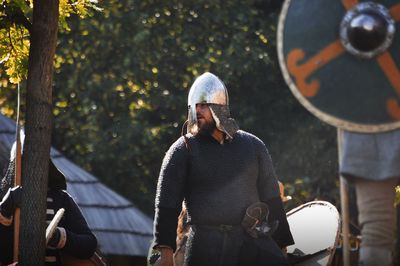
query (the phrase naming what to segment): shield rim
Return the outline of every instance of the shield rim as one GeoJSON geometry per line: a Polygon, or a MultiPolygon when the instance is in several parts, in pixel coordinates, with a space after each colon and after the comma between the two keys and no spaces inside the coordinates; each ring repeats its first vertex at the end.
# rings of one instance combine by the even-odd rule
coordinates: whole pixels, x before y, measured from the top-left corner
{"type": "Polygon", "coordinates": [[[285,81],[289,87],[292,93],[301,104],[310,112],[319,119],[331,125],[345,130],[357,132],[362,133],[376,133],[389,131],[394,130],[400,127],[400,121],[378,124],[367,124],[352,122],[339,118],[327,113],[322,111],[316,107],[300,93],[289,73],[286,64],[283,52],[283,33],[284,25],[291,0],[285,0],[282,7],[280,15],[279,15],[277,31],[277,47],[278,59],[281,70],[285,81]]]}

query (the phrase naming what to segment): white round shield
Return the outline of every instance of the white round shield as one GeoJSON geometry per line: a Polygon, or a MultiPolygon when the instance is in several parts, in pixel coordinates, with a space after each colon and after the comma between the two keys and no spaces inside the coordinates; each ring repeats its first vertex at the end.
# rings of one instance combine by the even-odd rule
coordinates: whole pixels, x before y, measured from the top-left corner
{"type": "Polygon", "coordinates": [[[340,216],[335,206],[326,201],[311,201],[296,208],[288,212],[287,215],[288,222],[294,239],[295,244],[287,247],[287,252],[291,261],[295,265],[308,265],[330,265],[334,255],[339,237],[340,227],[340,216]]]}

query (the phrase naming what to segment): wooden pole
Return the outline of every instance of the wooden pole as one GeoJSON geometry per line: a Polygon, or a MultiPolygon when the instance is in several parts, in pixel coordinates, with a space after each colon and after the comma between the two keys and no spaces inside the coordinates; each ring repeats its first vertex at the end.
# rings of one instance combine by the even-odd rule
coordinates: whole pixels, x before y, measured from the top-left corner
{"type": "MultiPolygon", "coordinates": [[[[14,167],[15,171],[14,186],[20,186],[21,184],[21,148],[20,131],[21,129],[19,121],[20,99],[20,87],[18,82],[18,92],[17,115],[16,127],[17,131],[16,133],[15,160],[15,165],[14,167]]],[[[18,261],[18,252],[19,238],[20,216],[20,209],[18,206],[15,210],[14,219],[14,252],[13,261],[16,262],[18,261]]]]}
{"type": "MultiPolygon", "coordinates": [[[[342,227],[342,237],[343,243],[342,241],[343,264],[345,266],[350,266],[350,255],[349,246],[350,248],[349,239],[349,214],[348,195],[347,182],[345,178],[340,174],[340,195],[341,205],[342,227]]],[[[341,155],[342,138],[342,129],[338,128],[337,130],[338,142],[338,153],[339,163],[340,165],[342,154],[341,155]]]]}

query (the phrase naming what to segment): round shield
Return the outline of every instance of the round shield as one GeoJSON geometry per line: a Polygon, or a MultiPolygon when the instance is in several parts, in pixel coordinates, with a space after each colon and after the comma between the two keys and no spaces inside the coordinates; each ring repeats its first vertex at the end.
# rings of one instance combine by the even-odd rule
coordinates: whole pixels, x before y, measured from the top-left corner
{"type": "Polygon", "coordinates": [[[283,5],[278,24],[278,51],[279,61],[283,75],[292,92],[302,105],[320,119],[334,126],[356,132],[380,132],[397,129],[400,125],[400,2],[388,0],[380,0],[372,2],[353,0],[286,0],[283,5]]]}
{"type": "Polygon", "coordinates": [[[287,251],[291,264],[300,266],[313,265],[331,265],[339,237],[340,227],[340,216],[336,208],[330,203],[326,201],[311,201],[292,210],[287,213],[287,218],[295,244],[287,247],[287,251]]]}

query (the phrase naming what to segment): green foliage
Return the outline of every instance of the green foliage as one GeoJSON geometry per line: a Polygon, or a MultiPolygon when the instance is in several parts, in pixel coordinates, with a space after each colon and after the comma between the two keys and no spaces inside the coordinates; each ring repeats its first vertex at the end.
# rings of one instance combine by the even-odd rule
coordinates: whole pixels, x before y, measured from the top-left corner
{"type": "Polygon", "coordinates": [[[16,1],[2,1],[0,8],[0,61],[4,66],[6,74],[9,76],[10,82],[17,83],[27,74],[27,64],[29,52],[29,32],[26,26],[29,22],[24,15],[29,13],[27,4],[24,1],[18,0],[16,1]]]}
{"type": "Polygon", "coordinates": [[[105,11],[83,20],[72,19],[70,24],[71,30],[60,35],[57,53],[54,94],[55,98],[55,123],[53,142],[62,152],[99,177],[107,184],[130,199],[148,213],[152,212],[156,183],[163,155],[168,148],[180,135],[181,127],[187,116],[187,93],[195,77],[206,71],[211,71],[225,81],[230,93],[232,114],[237,120],[242,128],[255,134],[265,141],[273,159],[279,179],[284,183],[306,176],[310,177],[309,197],[331,199],[336,192],[336,131],[308,114],[292,95],[282,79],[277,61],[275,48],[276,23],[281,3],[274,1],[147,1],[137,2],[127,0],[100,2],[105,11]]]}
{"type": "MultiPolygon", "coordinates": [[[[111,0],[98,2],[103,10],[83,19],[77,14],[71,14],[66,28],[60,32],[56,58],[53,94],[54,127],[52,139],[53,145],[74,161],[97,176],[108,185],[134,202],[147,213],[152,214],[156,184],[162,159],[167,149],[181,135],[181,127],[187,116],[187,93],[196,76],[206,71],[212,71],[225,82],[229,91],[232,115],[238,122],[241,128],[255,134],[265,142],[272,157],[279,180],[284,183],[296,203],[316,198],[335,201],[337,193],[337,163],[336,130],[321,122],[306,111],[293,96],[282,78],[276,57],[276,27],[281,1],[264,0],[240,1],[178,1],[174,0],[156,1],[111,0]]],[[[0,102],[1,107],[10,111],[15,102],[15,96],[6,90],[1,89],[0,102]]],[[[8,82],[3,82],[2,87],[13,88],[8,82]]]]}
{"type": "MultiPolygon", "coordinates": [[[[33,0],[2,0],[0,3],[0,63],[4,64],[4,68],[9,78],[9,82],[16,84],[26,78],[28,66],[28,60],[30,44],[30,31],[32,20],[33,0]]],[[[69,29],[66,19],[73,14],[77,14],[82,18],[90,14],[90,11],[97,8],[93,0],[79,0],[74,2],[69,0],[60,0],[59,11],[59,24],[62,29],[69,30],[69,29]]]]}
{"type": "Polygon", "coordinates": [[[285,195],[291,196],[292,199],[286,203],[286,208],[291,209],[302,204],[311,200],[313,200],[311,197],[310,193],[311,187],[311,182],[310,178],[307,177],[302,179],[297,179],[292,183],[287,183],[284,185],[285,191],[285,195]]]}
{"type": "Polygon", "coordinates": [[[75,1],[67,0],[60,0],[59,3],[59,15],[60,13],[59,21],[59,25],[62,30],[66,30],[69,31],[70,29],[67,20],[71,15],[76,14],[82,19],[84,17],[93,15],[94,11],[101,11],[102,9],[97,6],[97,0],[79,0],[75,1]]]}
{"type": "MultiPolygon", "coordinates": [[[[298,178],[291,182],[284,183],[285,193],[286,196],[291,196],[291,200],[286,202],[284,206],[287,212],[292,209],[307,202],[315,200],[328,200],[333,204],[340,208],[340,201],[339,196],[336,189],[331,191],[327,190],[328,194],[321,195],[319,190],[324,189],[324,185],[318,184],[321,180],[316,179],[312,179],[308,177],[303,178],[298,178]]],[[[338,184],[334,184],[334,187],[338,186],[338,184]]]]}

